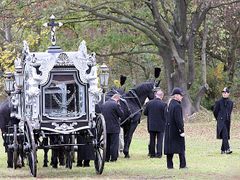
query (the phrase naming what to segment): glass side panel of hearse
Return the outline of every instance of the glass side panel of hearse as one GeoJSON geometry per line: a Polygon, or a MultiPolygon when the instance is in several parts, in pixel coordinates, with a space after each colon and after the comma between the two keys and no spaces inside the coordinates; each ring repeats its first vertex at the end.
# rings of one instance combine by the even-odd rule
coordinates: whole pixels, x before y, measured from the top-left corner
{"type": "Polygon", "coordinates": [[[42,96],[43,104],[42,108],[43,112],[43,120],[49,119],[62,120],[82,119],[86,119],[86,92],[86,86],[80,83],[77,72],[73,71],[74,72],[65,72],[61,73],[57,72],[51,72],[50,79],[47,84],[43,88],[43,98],[42,96]]]}

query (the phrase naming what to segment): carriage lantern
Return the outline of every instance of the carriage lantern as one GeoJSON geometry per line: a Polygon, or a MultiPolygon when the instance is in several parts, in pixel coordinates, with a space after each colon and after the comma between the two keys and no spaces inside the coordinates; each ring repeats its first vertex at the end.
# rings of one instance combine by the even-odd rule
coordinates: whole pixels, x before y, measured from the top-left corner
{"type": "Polygon", "coordinates": [[[5,82],[4,83],[5,87],[4,87],[7,94],[10,95],[10,94],[14,89],[13,84],[14,86],[14,82],[13,75],[11,72],[7,72],[4,74],[5,82]]]}
{"type": "Polygon", "coordinates": [[[15,71],[14,76],[15,74],[15,79],[16,85],[18,89],[21,89],[23,85],[23,77],[24,79],[23,74],[22,69],[23,71],[23,69],[21,65],[20,65],[16,67],[15,66],[15,71]]]}
{"type": "Polygon", "coordinates": [[[103,89],[104,97],[103,102],[105,102],[105,93],[108,85],[109,73],[109,69],[105,63],[103,63],[100,67],[100,73],[99,75],[101,88],[103,89]]]}

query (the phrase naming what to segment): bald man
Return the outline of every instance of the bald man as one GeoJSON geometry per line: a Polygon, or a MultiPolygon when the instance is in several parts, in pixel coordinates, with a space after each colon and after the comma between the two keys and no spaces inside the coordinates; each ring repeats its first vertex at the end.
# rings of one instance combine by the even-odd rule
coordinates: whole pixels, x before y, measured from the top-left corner
{"type": "Polygon", "coordinates": [[[117,161],[118,155],[119,143],[120,123],[120,119],[123,115],[123,112],[120,106],[120,103],[119,103],[121,96],[118,94],[114,94],[111,98],[102,105],[101,110],[106,122],[107,140],[106,159],[107,163],[109,161],[115,162],[113,161],[117,161]]]}
{"type": "Polygon", "coordinates": [[[164,113],[166,105],[167,104],[162,101],[164,94],[162,90],[159,90],[155,92],[155,98],[147,103],[143,114],[147,116],[147,126],[150,137],[149,152],[150,157],[152,158],[156,157],[161,158],[162,156],[162,150],[163,138],[165,126],[165,118],[164,113]],[[157,144],[156,142],[157,139],[157,144]],[[156,149],[155,147],[156,145],[156,149]]]}

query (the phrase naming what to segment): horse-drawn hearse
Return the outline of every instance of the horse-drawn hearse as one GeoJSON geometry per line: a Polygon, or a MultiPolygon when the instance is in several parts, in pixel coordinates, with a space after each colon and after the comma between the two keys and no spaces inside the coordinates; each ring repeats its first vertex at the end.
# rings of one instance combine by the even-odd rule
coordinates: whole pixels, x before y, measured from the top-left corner
{"type": "Polygon", "coordinates": [[[95,112],[95,106],[101,99],[102,91],[99,87],[98,78],[98,73],[103,83],[107,83],[108,75],[108,69],[105,65],[100,67],[100,75],[97,71],[96,59],[94,53],[88,54],[85,41],[81,42],[78,51],[74,52],[65,52],[58,46],[56,46],[55,27],[61,23],[54,23],[54,17],[47,25],[51,27],[51,40],[52,44],[46,52],[30,52],[27,42],[24,41],[23,46],[22,57],[15,60],[15,74],[5,73],[5,89],[9,96],[9,102],[11,105],[11,117],[18,119],[19,123],[13,123],[3,135],[7,147],[7,151],[13,151],[13,167],[16,168],[19,154],[23,153],[26,157],[32,176],[37,177],[37,149],[50,149],[54,150],[60,147],[64,147],[67,153],[67,167],[72,168],[72,158],[74,150],[79,146],[90,145],[94,148],[94,161],[96,172],[98,174],[103,173],[106,149],[106,131],[104,118],[102,115],[95,112]],[[84,137],[84,143],[79,144],[77,140],[78,136],[84,137]],[[48,141],[49,138],[58,139],[55,141],[48,141]]]}

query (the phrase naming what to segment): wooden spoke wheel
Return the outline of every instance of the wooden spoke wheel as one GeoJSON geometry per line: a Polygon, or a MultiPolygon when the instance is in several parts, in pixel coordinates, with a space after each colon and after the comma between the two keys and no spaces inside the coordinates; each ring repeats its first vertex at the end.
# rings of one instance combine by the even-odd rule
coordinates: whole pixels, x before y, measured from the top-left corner
{"type": "Polygon", "coordinates": [[[13,168],[16,169],[18,165],[17,166],[18,162],[19,152],[18,152],[19,150],[18,145],[19,147],[17,139],[17,126],[18,125],[14,124],[13,129],[13,168]]]}
{"type": "Polygon", "coordinates": [[[96,173],[98,174],[102,174],[104,167],[105,160],[106,156],[106,129],[105,120],[102,114],[100,114],[96,119],[95,136],[95,143],[96,141],[95,148],[95,161],[94,161],[96,173]]]}
{"type": "Polygon", "coordinates": [[[26,154],[31,175],[34,177],[36,177],[37,173],[37,159],[36,150],[36,146],[34,138],[34,135],[31,124],[30,124],[29,120],[26,120],[24,124],[24,135],[25,139],[24,146],[24,150],[26,154]]]}

